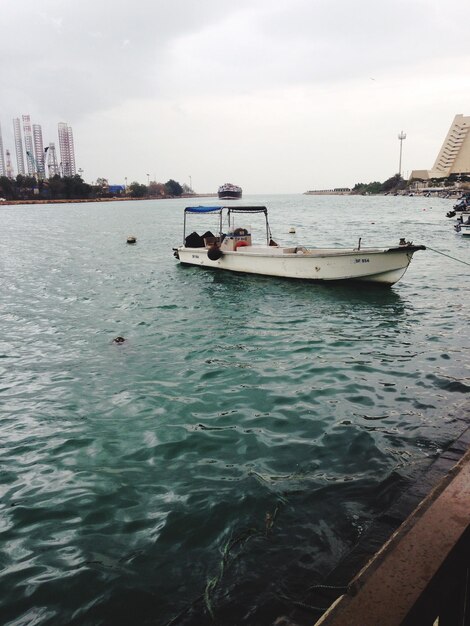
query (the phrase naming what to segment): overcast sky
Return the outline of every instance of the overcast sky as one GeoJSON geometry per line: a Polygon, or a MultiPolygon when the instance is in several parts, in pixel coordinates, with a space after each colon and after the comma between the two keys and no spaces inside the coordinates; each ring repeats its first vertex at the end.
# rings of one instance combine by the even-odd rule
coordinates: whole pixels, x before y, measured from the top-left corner
{"type": "Polygon", "coordinates": [[[403,145],[402,173],[431,168],[455,114],[470,115],[470,1],[462,0],[159,0],[0,0],[0,117],[4,146],[14,154],[12,118],[30,113],[33,123],[42,124],[44,143],[57,142],[57,122],[67,122],[73,128],[77,166],[88,183],[101,176],[113,183],[154,180],[165,182],[171,178],[193,186],[196,192],[215,192],[224,181],[241,185],[246,193],[293,193],[387,179],[398,171],[400,130],[408,133],[403,145]]]}

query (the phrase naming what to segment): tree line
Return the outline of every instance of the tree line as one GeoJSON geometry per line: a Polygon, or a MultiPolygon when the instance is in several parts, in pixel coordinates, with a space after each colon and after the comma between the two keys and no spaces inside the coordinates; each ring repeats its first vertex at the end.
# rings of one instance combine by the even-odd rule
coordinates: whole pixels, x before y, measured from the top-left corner
{"type": "Polygon", "coordinates": [[[52,200],[93,199],[119,197],[144,198],[144,197],[161,198],[179,197],[184,193],[192,193],[187,185],[182,185],[171,178],[165,183],[151,182],[147,186],[134,181],[129,186],[109,185],[107,180],[99,177],[94,184],[85,183],[80,175],[61,177],[57,175],[43,180],[19,174],[14,180],[4,176],[0,176],[0,197],[6,200],[30,200],[35,199],[52,200]]]}
{"type": "Polygon", "coordinates": [[[388,194],[395,193],[412,189],[414,184],[418,182],[423,182],[432,187],[447,187],[456,184],[466,183],[470,182],[470,176],[463,174],[452,174],[445,178],[434,178],[429,180],[415,179],[407,181],[402,178],[398,173],[392,177],[381,183],[376,181],[368,183],[356,183],[350,193],[360,195],[388,194]]]}

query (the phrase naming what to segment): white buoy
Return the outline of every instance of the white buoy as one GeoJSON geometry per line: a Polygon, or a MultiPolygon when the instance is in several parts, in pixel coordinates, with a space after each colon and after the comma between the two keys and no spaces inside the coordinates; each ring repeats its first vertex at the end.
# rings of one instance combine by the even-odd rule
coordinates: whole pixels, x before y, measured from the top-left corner
{"type": "Polygon", "coordinates": [[[296,231],[294,227],[292,226],[290,227],[288,232],[291,234],[294,234],[296,231]]]}

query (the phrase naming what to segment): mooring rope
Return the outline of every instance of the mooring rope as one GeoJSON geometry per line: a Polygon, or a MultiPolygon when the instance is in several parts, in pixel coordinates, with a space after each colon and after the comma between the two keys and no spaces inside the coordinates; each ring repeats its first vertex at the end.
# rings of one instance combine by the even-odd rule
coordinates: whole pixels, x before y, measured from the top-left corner
{"type": "Polygon", "coordinates": [[[308,588],[309,591],[321,589],[332,590],[344,592],[344,593],[348,591],[349,587],[350,586],[344,585],[332,585],[320,584],[316,584],[311,586],[308,588]]]}
{"type": "Polygon", "coordinates": [[[316,606],[297,600],[285,595],[278,592],[277,597],[287,603],[292,605],[303,609],[308,611],[319,612],[326,612],[329,607],[322,607],[316,606]]]}
{"type": "MultiPolygon", "coordinates": [[[[291,597],[278,591],[276,595],[278,598],[288,603],[307,611],[320,612],[326,612],[329,607],[320,607],[291,597]]],[[[340,595],[348,592],[349,587],[344,585],[336,585],[316,584],[308,588],[308,591],[317,590],[332,590],[337,592],[337,598],[340,595]]]]}
{"type": "Polygon", "coordinates": [[[447,257],[453,260],[464,264],[470,266],[470,263],[457,258],[447,254],[428,246],[426,246],[426,249],[430,250],[447,257]]]}

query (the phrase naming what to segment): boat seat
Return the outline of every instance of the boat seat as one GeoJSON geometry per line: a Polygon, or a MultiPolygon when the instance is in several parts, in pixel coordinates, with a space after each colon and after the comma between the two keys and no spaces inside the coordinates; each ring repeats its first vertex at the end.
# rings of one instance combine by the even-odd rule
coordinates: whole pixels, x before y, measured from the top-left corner
{"type": "Polygon", "coordinates": [[[204,239],[198,233],[194,231],[189,235],[185,238],[185,247],[194,248],[199,248],[204,247],[204,239]]]}

